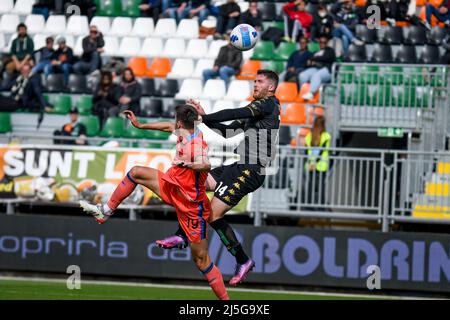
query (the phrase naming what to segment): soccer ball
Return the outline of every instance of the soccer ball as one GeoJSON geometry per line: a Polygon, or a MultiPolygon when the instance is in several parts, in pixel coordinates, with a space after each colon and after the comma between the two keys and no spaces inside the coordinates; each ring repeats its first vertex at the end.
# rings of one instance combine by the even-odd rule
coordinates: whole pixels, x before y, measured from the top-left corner
{"type": "Polygon", "coordinates": [[[256,44],[259,37],[259,34],[254,27],[248,24],[238,24],[232,31],[230,37],[230,43],[237,49],[243,51],[249,50],[253,48],[256,44]]]}

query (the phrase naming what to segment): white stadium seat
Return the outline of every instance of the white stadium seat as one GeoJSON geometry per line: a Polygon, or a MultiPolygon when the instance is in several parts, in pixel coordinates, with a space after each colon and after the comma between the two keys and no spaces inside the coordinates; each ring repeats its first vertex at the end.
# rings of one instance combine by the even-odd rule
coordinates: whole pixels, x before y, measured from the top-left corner
{"type": "Polygon", "coordinates": [[[39,15],[33,14],[27,16],[24,22],[27,27],[27,31],[30,35],[31,34],[43,33],[45,29],[45,20],[43,15],[39,15]]]}
{"type": "Polygon", "coordinates": [[[240,1],[236,3],[239,5],[241,13],[242,13],[248,10],[249,8],[249,2],[245,1],[240,1]]]}
{"type": "Polygon", "coordinates": [[[182,19],[179,24],[177,30],[176,37],[179,37],[187,39],[194,39],[199,37],[199,28],[198,21],[195,19],[182,19]]]}
{"type": "Polygon", "coordinates": [[[86,16],[83,16],[74,15],[70,16],[67,23],[66,34],[75,35],[83,35],[85,36],[89,34],[89,29],[88,20],[86,16]]]}
{"type": "Polygon", "coordinates": [[[0,52],[6,52],[7,48],[6,40],[4,34],[2,33],[0,33],[0,52]]]}
{"type": "Polygon", "coordinates": [[[36,34],[35,36],[34,34],[33,40],[34,46],[34,50],[37,50],[45,46],[46,46],[46,38],[49,36],[45,34],[36,34]]]}
{"type": "Polygon", "coordinates": [[[161,56],[163,49],[163,43],[162,39],[158,38],[146,38],[142,46],[140,56],[149,57],[154,57],[161,56]]]}
{"type": "Polygon", "coordinates": [[[251,60],[250,59],[253,54],[254,50],[254,49],[253,47],[252,49],[241,52],[243,53],[243,61],[251,60]]]}
{"type": "Polygon", "coordinates": [[[207,40],[203,39],[192,39],[188,42],[187,46],[186,51],[184,56],[186,57],[199,59],[207,56],[208,50],[208,45],[207,40]]]}
{"type": "Polygon", "coordinates": [[[211,113],[213,109],[212,110],[212,106],[210,100],[202,99],[200,100],[198,100],[198,101],[204,110],[206,114],[207,114],[211,113]]]}
{"type": "Polygon", "coordinates": [[[82,55],[83,52],[82,43],[84,36],[79,36],[77,39],[77,40],[73,49],[74,54],[77,55],[82,55]]]}
{"type": "Polygon", "coordinates": [[[201,97],[203,99],[218,100],[222,99],[225,95],[226,91],[225,83],[223,80],[219,79],[210,79],[204,85],[201,97]]]}
{"type": "Polygon", "coordinates": [[[132,30],[132,19],[128,17],[115,17],[113,21],[110,29],[108,35],[113,36],[120,36],[122,37],[130,35],[132,30]]]}
{"type": "Polygon", "coordinates": [[[169,18],[162,18],[164,19],[159,19],[155,27],[155,28],[154,32],[152,36],[155,37],[171,38],[176,32],[177,28],[175,19],[169,18]]]}
{"type": "Polygon", "coordinates": [[[227,94],[224,99],[238,101],[246,100],[250,95],[251,93],[250,85],[249,81],[243,80],[232,80],[229,85],[228,89],[227,94]]]}
{"type": "Polygon", "coordinates": [[[226,100],[217,100],[214,104],[211,112],[216,112],[221,111],[227,109],[233,109],[234,107],[234,105],[232,101],[226,100]]]}
{"type": "Polygon", "coordinates": [[[110,18],[108,17],[94,16],[96,17],[93,17],[90,23],[91,27],[93,25],[97,27],[100,32],[104,35],[105,35],[109,32],[110,26],[110,18]]]}
{"type": "Polygon", "coordinates": [[[250,104],[252,102],[250,101],[242,101],[238,104],[237,108],[241,108],[246,106],[250,104]]]}
{"type": "Polygon", "coordinates": [[[19,16],[15,14],[5,14],[1,16],[0,27],[0,32],[7,33],[15,33],[17,29],[17,26],[20,22],[19,16]]]}
{"type": "Polygon", "coordinates": [[[139,55],[141,50],[141,42],[139,38],[137,37],[123,37],[121,43],[120,42],[119,54],[120,56],[131,57],[139,55]]]}
{"type": "Polygon", "coordinates": [[[162,55],[165,57],[173,58],[180,57],[184,56],[185,48],[185,43],[184,39],[171,38],[166,41],[163,53],[162,55]]]}
{"type": "Polygon", "coordinates": [[[194,78],[202,78],[203,72],[203,70],[208,69],[212,69],[214,64],[214,59],[202,59],[198,60],[195,70],[192,76],[194,78]]]}
{"type": "MultiPolygon", "coordinates": [[[[18,14],[23,15],[27,15],[31,14],[32,10],[32,7],[35,2],[35,0],[17,0],[15,4],[14,8],[12,12],[18,14]]],[[[0,0],[3,1],[5,0],[0,0]]]]}
{"type": "Polygon", "coordinates": [[[154,31],[154,22],[152,18],[150,18],[140,17],[136,19],[132,30],[131,33],[132,36],[143,37],[150,37],[154,31]]]}
{"type": "Polygon", "coordinates": [[[190,78],[194,70],[194,63],[192,59],[182,58],[178,58],[180,59],[176,59],[172,67],[171,72],[166,76],[169,78],[190,78]]]}
{"type": "Polygon", "coordinates": [[[179,91],[175,96],[176,99],[187,99],[191,98],[193,99],[197,99],[201,96],[202,92],[202,81],[199,79],[185,79],[182,84],[179,91]]]}
{"type": "Polygon", "coordinates": [[[212,41],[209,48],[208,55],[207,57],[214,59],[217,58],[220,48],[227,44],[227,41],[223,40],[214,40],[216,41],[212,41]]]}
{"type": "Polygon", "coordinates": [[[45,33],[53,35],[60,35],[65,33],[66,27],[66,17],[63,15],[50,15],[46,23],[45,33]]]}
{"type": "Polygon", "coordinates": [[[12,0],[4,0],[0,1],[0,14],[7,13],[12,11],[14,6],[14,1],[12,0]]]}
{"type": "Polygon", "coordinates": [[[104,49],[104,55],[109,56],[116,56],[118,55],[119,47],[119,42],[117,37],[113,37],[108,36],[104,37],[105,44],[104,49]]]}

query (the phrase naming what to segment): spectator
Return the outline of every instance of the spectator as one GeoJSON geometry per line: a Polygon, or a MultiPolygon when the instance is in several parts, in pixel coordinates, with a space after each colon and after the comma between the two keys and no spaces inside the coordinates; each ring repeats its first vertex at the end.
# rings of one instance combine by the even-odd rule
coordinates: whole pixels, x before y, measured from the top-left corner
{"type": "Polygon", "coordinates": [[[239,24],[243,23],[251,25],[260,33],[263,29],[263,25],[262,14],[260,10],[258,8],[258,2],[256,1],[250,1],[249,4],[249,9],[243,13],[241,14],[239,24]]]}
{"type": "MultiPolygon", "coordinates": [[[[36,0],[32,7],[32,14],[40,14],[44,16],[45,20],[47,20],[49,16],[51,10],[55,10],[55,1],[49,0],[36,0]]],[[[62,0],[58,1],[62,2],[62,0]]]]}
{"type": "Polygon", "coordinates": [[[431,4],[429,2],[426,6],[426,20],[425,24],[427,29],[431,31],[431,19],[433,15],[441,22],[444,22],[447,27],[450,27],[450,0],[445,0],[438,9],[431,4]]]}
{"type": "Polygon", "coordinates": [[[352,2],[349,0],[343,0],[333,5],[332,10],[334,22],[334,29],[332,32],[333,37],[340,38],[342,41],[345,56],[347,54],[350,43],[353,43],[357,45],[363,45],[364,42],[356,38],[354,34],[357,25],[359,21],[359,19],[354,10],[352,2]]]}
{"type": "Polygon", "coordinates": [[[87,133],[87,129],[85,125],[79,121],[79,113],[77,108],[72,108],[69,113],[70,122],[62,126],[61,130],[55,130],[53,134],[56,136],[64,136],[77,138],[78,139],[70,140],[54,139],[54,144],[58,144],[81,145],[86,145],[88,144],[86,140],[87,133]]]}
{"type": "Polygon", "coordinates": [[[323,83],[328,83],[331,79],[331,69],[332,65],[335,60],[335,53],[333,49],[327,46],[328,38],[322,35],[319,39],[320,50],[314,54],[308,62],[308,64],[310,67],[300,73],[299,76],[300,85],[301,87],[304,83],[311,82],[310,91],[302,96],[303,99],[308,100],[312,99],[323,83]]]}
{"type": "Polygon", "coordinates": [[[35,57],[37,53],[38,54],[40,58],[39,59],[39,63],[37,63],[35,67],[32,70],[33,73],[40,73],[44,71],[46,66],[51,64],[51,61],[55,52],[53,48],[54,44],[54,38],[50,36],[46,38],[46,45],[35,52],[35,57]]]}
{"type": "Polygon", "coordinates": [[[238,4],[233,0],[227,0],[226,4],[221,5],[219,9],[219,15],[217,19],[216,37],[220,38],[227,33],[231,33],[232,30],[238,23],[240,15],[240,8],[238,4]]]}
{"type": "Polygon", "coordinates": [[[109,109],[109,116],[117,117],[121,113],[126,110],[130,110],[137,114],[139,113],[140,102],[141,94],[142,96],[140,84],[136,81],[135,76],[131,68],[126,68],[123,72],[122,78],[122,82],[120,84],[122,96],[119,99],[119,105],[113,107],[109,109]]]}
{"type": "Polygon", "coordinates": [[[67,85],[69,78],[70,73],[72,69],[73,59],[73,50],[66,45],[66,40],[64,37],[60,37],[57,41],[58,45],[58,49],[56,51],[54,55],[54,59],[52,59],[51,63],[45,67],[45,74],[47,78],[51,74],[58,72],[62,72],[64,76],[64,85],[67,85]]]}
{"type": "Polygon", "coordinates": [[[162,12],[162,4],[161,0],[141,0],[141,5],[140,3],[139,8],[141,12],[141,16],[146,17],[152,17],[155,23],[158,21],[160,13],[162,12]]]}
{"type": "Polygon", "coordinates": [[[300,44],[300,49],[292,53],[289,58],[287,62],[287,70],[280,74],[280,78],[284,81],[291,82],[297,82],[298,77],[300,73],[307,68],[307,64],[308,60],[312,57],[312,53],[308,49],[308,38],[302,37],[299,42],[300,44]]]}
{"type": "Polygon", "coordinates": [[[18,37],[13,40],[10,53],[12,60],[6,64],[6,70],[9,75],[12,75],[16,71],[20,71],[23,66],[28,63],[33,64],[34,43],[27,33],[27,28],[25,24],[21,23],[17,26],[18,37]]]}
{"type": "Polygon", "coordinates": [[[187,1],[183,1],[178,8],[170,8],[170,16],[176,19],[177,23],[181,20],[187,18],[193,18],[194,16],[198,16],[200,25],[206,19],[209,14],[210,0],[191,0],[187,1]]]}
{"type": "Polygon", "coordinates": [[[283,6],[284,16],[284,24],[285,40],[288,41],[297,42],[297,36],[309,37],[309,33],[308,30],[311,25],[313,19],[311,15],[305,10],[306,6],[306,2],[303,0],[296,0],[293,2],[288,3],[283,6]],[[289,37],[289,30],[292,30],[292,35],[293,36],[289,37]],[[301,34],[298,33],[302,30],[301,34]],[[296,7],[297,10],[293,9],[296,7]]]}
{"type": "Polygon", "coordinates": [[[186,1],[184,0],[163,0],[162,4],[162,8],[163,16],[165,17],[169,17],[175,19],[176,20],[179,15],[180,17],[184,8],[180,6],[186,1]]]}
{"type": "Polygon", "coordinates": [[[5,86],[0,89],[0,91],[10,91],[9,97],[1,96],[0,94],[0,111],[13,112],[19,109],[24,109],[33,112],[51,111],[51,107],[47,106],[42,93],[41,79],[40,75],[31,73],[32,66],[26,62],[20,70],[20,75],[11,81],[5,86]]]}
{"type": "Polygon", "coordinates": [[[243,57],[242,52],[236,49],[228,41],[228,44],[220,48],[218,56],[214,62],[213,69],[207,69],[203,71],[203,78],[205,83],[208,80],[219,76],[224,81],[227,86],[230,78],[239,72],[243,57]]]}
{"type": "Polygon", "coordinates": [[[93,97],[93,114],[98,116],[102,127],[108,116],[109,116],[110,110],[118,106],[119,104],[119,100],[122,95],[121,88],[117,85],[113,83],[113,77],[111,72],[107,71],[103,71],[101,74],[100,82],[97,88],[93,97]]]}
{"type": "Polygon", "coordinates": [[[100,54],[104,52],[104,48],[103,48],[105,44],[102,33],[98,31],[97,27],[92,25],[90,28],[90,34],[84,38],[82,42],[83,52],[81,59],[81,61],[77,62],[73,67],[75,74],[79,74],[84,75],[93,73],[101,67],[101,58],[100,54]]]}
{"type": "Polygon", "coordinates": [[[331,38],[331,34],[333,30],[333,19],[331,15],[328,10],[326,5],[320,4],[317,11],[313,17],[313,22],[311,28],[311,36],[313,41],[317,40],[322,34],[330,38],[331,38]]]}

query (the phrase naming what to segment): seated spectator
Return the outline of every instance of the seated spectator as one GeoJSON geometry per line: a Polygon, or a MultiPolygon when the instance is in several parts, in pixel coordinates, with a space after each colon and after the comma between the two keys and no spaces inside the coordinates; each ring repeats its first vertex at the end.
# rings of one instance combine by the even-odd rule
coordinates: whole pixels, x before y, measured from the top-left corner
{"type": "Polygon", "coordinates": [[[209,13],[210,0],[191,0],[187,1],[183,1],[178,8],[170,8],[170,16],[176,19],[178,24],[181,19],[192,18],[198,16],[200,25],[208,17],[209,13]]]}
{"type": "Polygon", "coordinates": [[[149,17],[153,18],[155,24],[157,22],[162,11],[162,4],[161,0],[141,0],[141,4],[139,6],[140,11],[142,17],[149,17]]]}
{"type": "Polygon", "coordinates": [[[340,38],[342,41],[345,56],[347,54],[350,43],[353,43],[357,45],[363,45],[364,42],[356,38],[354,34],[356,29],[356,25],[359,23],[359,19],[355,12],[353,8],[353,3],[349,0],[344,0],[333,5],[332,10],[333,17],[334,23],[334,29],[332,32],[333,37],[340,38]]]}
{"type": "Polygon", "coordinates": [[[67,85],[69,78],[70,73],[72,69],[73,59],[73,50],[66,45],[66,40],[64,37],[60,37],[57,41],[58,45],[58,48],[54,54],[54,58],[52,60],[50,64],[45,67],[45,74],[47,78],[51,74],[58,72],[62,72],[64,76],[64,85],[67,85]]]}
{"type": "Polygon", "coordinates": [[[316,13],[313,17],[313,22],[311,26],[311,40],[316,41],[322,34],[330,38],[331,38],[331,34],[333,30],[333,17],[329,12],[326,5],[320,4],[316,13]]]}
{"type": "Polygon", "coordinates": [[[297,82],[298,77],[300,72],[301,72],[307,68],[307,64],[308,60],[312,57],[312,53],[308,49],[308,38],[302,37],[299,42],[300,44],[300,49],[292,53],[289,58],[287,62],[287,66],[285,71],[280,74],[280,78],[282,81],[293,82],[297,82]]]}
{"type": "Polygon", "coordinates": [[[72,108],[69,113],[70,122],[62,126],[61,130],[55,130],[53,134],[56,136],[76,137],[77,139],[72,140],[60,139],[54,138],[54,144],[82,145],[86,145],[88,144],[86,140],[87,133],[87,129],[85,125],[79,121],[79,113],[77,108],[72,108]]]}
{"type": "Polygon", "coordinates": [[[0,89],[0,91],[10,91],[9,97],[0,95],[0,111],[13,112],[19,109],[23,109],[32,112],[36,112],[51,111],[52,108],[46,104],[42,93],[41,76],[37,74],[30,73],[32,68],[30,64],[25,63],[20,70],[20,75],[16,78],[12,80],[5,86],[0,89]]]}
{"type": "Polygon", "coordinates": [[[288,41],[297,42],[298,36],[309,37],[309,29],[311,25],[313,19],[311,15],[305,10],[306,6],[306,2],[303,0],[296,0],[293,2],[288,3],[283,6],[284,16],[284,24],[285,40],[288,41]],[[289,37],[290,31],[291,29],[291,37],[289,37]]]}
{"type": "Polygon", "coordinates": [[[55,10],[55,6],[58,2],[62,3],[62,0],[57,1],[49,0],[36,0],[32,7],[32,14],[39,14],[44,16],[45,20],[47,20],[49,16],[50,12],[50,11],[55,10]]]}
{"type": "Polygon", "coordinates": [[[226,4],[221,5],[219,9],[219,15],[217,19],[216,34],[216,38],[221,38],[225,33],[230,33],[233,29],[238,23],[240,15],[240,8],[238,4],[233,0],[227,0],[226,4]]]}
{"type": "Polygon", "coordinates": [[[214,63],[213,69],[207,69],[203,71],[203,79],[205,83],[208,80],[216,77],[220,77],[224,81],[227,86],[230,78],[238,73],[240,69],[243,58],[242,52],[236,49],[228,41],[228,44],[220,48],[218,55],[214,63]]]}
{"type": "Polygon", "coordinates": [[[182,4],[186,1],[184,0],[163,0],[162,5],[162,15],[163,17],[167,17],[175,19],[179,16],[181,16],[183,9],[184,11],[184,5],[182,8],[182,4]]]}
{"type": "Polygon", "coordinates": [[[328,38],[322,35],[319,39],[320,50],[314,54],[308,62],[308,68],[300,73],[299,76],[300,87],[305,83],[311,82],[310,91],[302,96],[303,99],[308,100],[312,99],[315,93],[319,90],[320,86],[324,83],[330,82],[331,78],[331,69],[332,65],[335,60],[335,53],[333,49],[327,46],[328,38]]]}
{"type": "Polygon", "coordinates": [[[98,31],[97,27],[92,25],[90,28],[90,34],[84,38],[82,42],[83,52],[82,56],[80,61],[74,64],[73,69],[75,74],[79,74],[84,75],[93,73],[101,67],[101,58],[100,54],[104,52],[104,48],[103,48],[105,44],[102,33],[98,31]]]}
{"type": "Polygon", "coordinates": [[[425,25],[428,30],[431,30],[431,19],[433,15],[441,22],[444,22],[447,27],[450,27],[450,0],[445,0],[438,9],[431,4],[429,2],[426,6],[426,21],[425,25]]]}
{"type": "Polygon", "coordinates": [[[122,78],[120,85],[122,94],[119,99],[119,104],[109,109],[109,117],[116,117],[121,113],[126,110],[130,110],[137,114],[139,111],[140,103],[140,99],[142,95],[141,85],[136,81],[135,76],[131,68],[126,68],[123,73],[122,78]]]}
{"type": "Polygon", "coordinates": [[[109,115],[111,109],[116,108],[119,104],[119,100],[122,95],[121,88],[117,85],[113,83],[112,73],[108,71],[103,71],[101,74],[100,82],[97,87],[94,94],[93,99],[93,108],[92,113],[98,116],[100,121],[101,126],[103,127],[104,123],[109,115]]]}
{"type": "Polygon", "coordinates": [[[50,36],[46,38],[46,45],[35,52],[35,57],[37,53],[40,58],[39,57],[39,61],[36,65],[32,70],[33,73],[40,73],[44,71],[46,66],[51,64],[52,59],[55,51],[53,48],[54,44],[54,38],[50,36]]]}
{"type": "Polygon", "coordinates": [[[240,17],[239,24],[243,23],[251,25],[260,33],[263,29],[263,25],[262,14],[260,10],[258,9],[258,5],[257,1],[250,1],[249,4],[249,9],[243,13],[242,13],[240,17]]]}
{"type": "Polygon", "coordinates": [[[12,41],[10,53],[12,60],[6,63],[6,70],[9,75],[11,75],[18,70],[20,72],[21,68],[26,64],[34,65],[33,60],[34,47],[34,43],[30,36],[27,33],[27,28],[25,24],[21,23],[17,26],[18,37],[12,41]]]}

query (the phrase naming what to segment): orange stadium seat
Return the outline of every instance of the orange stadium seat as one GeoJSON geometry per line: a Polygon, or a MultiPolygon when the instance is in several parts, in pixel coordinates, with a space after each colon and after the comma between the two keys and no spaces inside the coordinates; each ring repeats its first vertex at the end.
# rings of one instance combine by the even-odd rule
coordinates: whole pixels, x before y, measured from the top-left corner
{"type": "Polygon", "coordinates": [[[297,88],[297,84],[292,82],[281,82],[277,88],[275,95],[279,99],[281,103],[286,102],[294,102],[296,99],[298,92],[297,88]]]}
{"type": "Polygon", "coordinates": [[[366,4],[366,0],[356,0],[355,3],[356,6],[365,6],[366,4]]]}
{"type": "Polygon", "coordinates": [[[136,77],[142,77],[146,75],[148,66],[147,63],[147,59],[144,57],[133,57],[129,59],[128,67],[132,69],[136,77]]]}
{"type": "Polygon", "coordinates": [[[171,70],[170,59],[168,58],[154,58],[147,73],[147,76],[152,77],[166,77],[167,75],[171,70]]]}
{"type": "Polygon", "coordinates": [[[302,103],[290,103],[286,108],[281,114],[281,123],[284,124],[305,124],[306,122],[305,105],[302,103]]]}
{"type": "Polygon", "coordinates": [[[262,62],[259,60],[247,60],[249,61],[245,62],[241,69],[239,74],[236,77],[236,79],[241,80],[254,80],[256,77],[257,71],[262,68],[262,62]]]}
{"type": "Polygon", "coordinates": [[[304,140],[306,136],[310,131],[310,129],[308,128],[300,128],[299,132],[298,132],[297,136],[292,138],[290,145],[294,147],[297,146],[297,143],[299,137],[300,142],[300,146],[304,146],[304,140]]]}
{"type": "MultiPolygon", "coordinates": [[[[445,27],[445,24],[441,22],[433,15],[432,14],[431,21],[431,26],[436,26],[445,27]]],[[[426,8],[424,5],[420,10],[419,14],[419,18],[423,20],[424,21],[426,21],[426,8]]],[[[433,5],[435,6],[434,3],[433,5]]]]}
{"type": "Polygon", "coordinates": [[[441,6],[444,1],[445,0],[428,0],[428,3],[433,5],[433,6],[437,8],[441,6]]]}
{"type": "Polygon", "coordinates": [[[416,0],[416,6],[419,7],[425,6],[427,4],[427,0],[416,0]]]}
{"type": "Polygon", "coordinates": [[[304,83],[301,88],[299,93],[295,100],[297,102],[307,102],[312,104],[317,103],[319,102],[320,94],[319,90],[314,96],[313,99],[309,100],[305,100],[301,97],[305,94],[309,92],[310,88],[310,84],[308,83],[304,83]]]}

